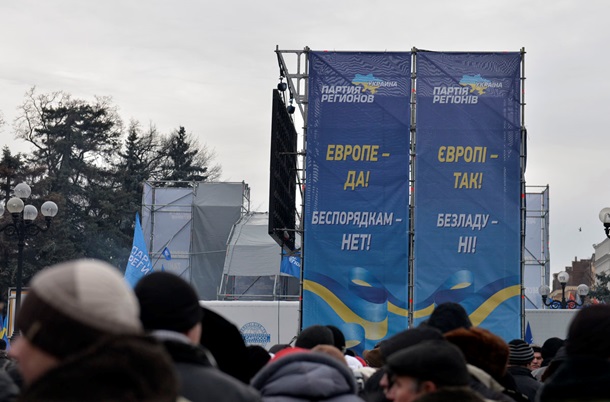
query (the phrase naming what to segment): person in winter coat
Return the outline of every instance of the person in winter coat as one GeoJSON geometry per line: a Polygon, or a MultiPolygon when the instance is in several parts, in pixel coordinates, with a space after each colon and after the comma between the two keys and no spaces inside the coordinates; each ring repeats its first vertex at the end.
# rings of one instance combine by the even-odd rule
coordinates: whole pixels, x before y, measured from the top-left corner
{"type": "Polygon", "coordinates": [[[385,372],[384,366],[387,360],[391,355],[409,347],[413,346],[425,341],[434,340],[444,340],[443,335],[437,328],[426,326],[421,326],[401,331],[389,338],[382,341],[376,345],[375,349],[369,351],[365,351],[365,356],[369,359],[374,360],[374,365],[381,368],[365,382],[364,388],[360,395],[364,399],[368,402],[384,402],[388,400],[379,384],[385,372]]]}
{"type": "Polygon", "coordinates": [[[532,375],[539,381],[545,382],[542,378],[545,372],[553,360],[555,360],[557,353],[564,347],[565,341],[562,339],[557,337],[553,337],[546,340],[543,344],[541,348],[541,354],[542,360],[541,365],[539,368],[532,370],[532,375]]]}
{"type": "Polygon", "coordinates": [[[458,348],[445,340],[433,340],[422,342],[399,351],[389,356],[385,366],[386,373],[379,384],[384,388],[387,399],[397,402],[412,402],[431,394],[443,392],[448,400],[467,400],[482,401],[481,397],[471,390],[468,384],[470,379],[465,358],[458,348]]]}
{"type": "Polygon", "coordinates": [[[162,343],[173,361],[180,382],[180,395],[193,402],[203,401],[226,402],[251,402],[260,401],[260,395],[251,387],[216,368],[212,354],[199,345],[202,330],[201,319],[202,310],[200,308],[197,294],[191,286],[178,276],[168,272],[154,272],[139,280],[134,289],[140,305],[140,318],[145,330],[162,343]]]}
{"type": "Polygon", "coordinates": [[[18,401],[175,401],[178,396],[178,385],[170,360],[160,345],[152,339],[144,336],[138,313],[138,303],[133,293],[115,267],[100,261],[88,259],[67,262],[47,268],[36,274],[30,283],[30,290],[19,311],[16,323],[22,334],[11,346],[9,355],[16,360],[24,382],[24,387],[18,401]]]}
{"type": "Polygon", "coordinates": [[[260,391],[264,402],[297,402],[301,401],[338,402],[363,402],[356,394],[357,386],[352,373],[345,363],[327,354],[300,348],[290,348],[278,352],[272,360],[253,378],[251,383],[253,387],[260,391]]]}
{"type": "Polygon", "coordinates": [[[201,306],[202,314],[202,331],[200,343],[206,350],[210,351],[213,356],[218,368],[223,372],[237,379],[246,384],[249,384],[251,377],[251,367],[244,364],[248,357],[248,350],[239,329],[224,317],[212,310],[201,306]]]}
{"type": "Polygon", "coordinates": [[[610,344],[608,340],[610,336],[610,305],[599,304],[586,307],[579,311],[572,321],[569,328],[565,346],[566,357],[549,379],[545,382],[539,393],[538,397],[541,402],[552,401],[610,401],[610,391],[608,387],[610,383],[610,344]]]}
{"type": "Polygon", "coordinates": [[[0,339],[0,402],[10,401],[14,401],[19,392],[19,388],[8,373],[9,370],[16,369],[14,361],[9,357],[6,351],[7,343],[2,339],[0,339]]]}
{"type": "Polygon", "coordinates": [[[457,346],[463,353],[466,359],[471,379],[470,387],[488,400],[510,402],[526,400],[526,398],[515,390],[514,379],[506,375],[509,352],[509,347],[503,339],[489,331],[478,327],[460,328],[448,332],[444,335],[447,340],[457,346]]]}
{"type": "Polygon", "coordinates": [[[520,339],[510,340],[508,345],[510,350],[509,355],[508,373],[510,373],[514,379],[516,383],[517,390],[521,393],[527,396],[530,401],[534,401],[537,393],[542,384],[533,377],[529,368],[528,367],[534,359],[534,353],[532,348],[524,341],[520,339]]]}

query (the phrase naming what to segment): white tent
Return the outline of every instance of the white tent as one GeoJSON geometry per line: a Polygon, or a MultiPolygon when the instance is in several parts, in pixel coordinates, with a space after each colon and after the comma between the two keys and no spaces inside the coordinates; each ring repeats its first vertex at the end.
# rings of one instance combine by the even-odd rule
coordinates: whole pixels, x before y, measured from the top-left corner
{"type": "Polygon", "coordinates": [[[227,253],[224,264],[223,275],[238,276],[268,276],[279,275],[281,259],[281,249],[268,233],[268,212],[247,212],[233,227],[227,242],[227,253]]]}
{"type": "Polygon", "coordinates": [[[285,274],[280,273],[280,268],[282,255],[280,246],[276,243],[268,233],[268,212],[248,212],[241,217],[233,227],[227,241],[227,254],[225,259],[223,273],[218,295],[221,300],[263,300],[294,299],[299,295],[299,279],[285,274]]]}

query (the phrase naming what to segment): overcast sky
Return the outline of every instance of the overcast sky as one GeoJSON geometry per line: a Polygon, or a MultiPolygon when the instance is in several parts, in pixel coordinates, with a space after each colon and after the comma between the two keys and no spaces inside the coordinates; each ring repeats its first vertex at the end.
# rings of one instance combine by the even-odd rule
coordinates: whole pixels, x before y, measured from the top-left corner
{"type": "Polygon", "coordinates": [[[557,272],[576,258],[591,258],[592,246],[605,238],[597,213],[610,203],[609,173],[610,127],[610,56],[608,52],[610,1],[545,0],[413,1],[310,0],[306,2],[286,1],[209,1],[108,0],[101,2],[74,0],[20,0],[0,3],[0,109],[8,123],[0,130],[0,146],[8,145],[13,152],[28,150],[24,143],[15,142],[10,123],[27,90],[35,85],[41,93],[63,90],[78,98],[92,100],[94,95],[111,96],[125,122],[135,118],[145,125],[152,121],[163,134],[182,126],[210,148],[215,149],[227,181],[244,181],[251,186],[253,210],[267,211],[271,92],[278,82],[279,71],[274,51],[277,44],[282,49],[346,50],[407,51],[413,48],[442,51],[516,51],[526,47],[526,123],[528,130],[528,163],[526,175],[527,185],[550,185],[551,259],[552,272],[557,272]]]}

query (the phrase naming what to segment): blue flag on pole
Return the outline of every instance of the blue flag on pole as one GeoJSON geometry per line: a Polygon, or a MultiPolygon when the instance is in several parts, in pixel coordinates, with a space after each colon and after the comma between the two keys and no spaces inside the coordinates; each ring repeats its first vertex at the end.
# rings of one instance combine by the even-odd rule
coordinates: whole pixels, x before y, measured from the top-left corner
{"type": "Polygon", "coordinates": [[[0,332],[0,339],[3,339],[6,343],[6,350],[7,352],[10,348],[10,342],[8,338],[8,313],[4,318],[2,322],[2,326],[0,332]]]}
{"type": "Polygon", "coordinates": [[[528,321],[526,326],[525,339],[526,342],[531,345],[535,342],[534,341],[530,326],[529,321],[528,321]]]}
{"type": "Polygon", "coordinates": [[[170,251],[167,247],[165,247],[162,252],[162,254],[166,260],[170,260],[172,259],[170,251]]]}
{"type": "Polygon", "coordinates": [[[283,256],[280,268],[280,273],[288,274],[295,277],[300,278],[301,266],[301,261],[300,254],[296,253],[295,255],[285,255],[283,256]]]}
{"type": "Polygon", "coordinates": [[[136,213],[136,220],[131,254],[130,254],[125,273],[125,278],[132,288],[134,287],[138,280],[152,271],[152,266],[147,249],[140,222],[139,214],[136,213]]]}

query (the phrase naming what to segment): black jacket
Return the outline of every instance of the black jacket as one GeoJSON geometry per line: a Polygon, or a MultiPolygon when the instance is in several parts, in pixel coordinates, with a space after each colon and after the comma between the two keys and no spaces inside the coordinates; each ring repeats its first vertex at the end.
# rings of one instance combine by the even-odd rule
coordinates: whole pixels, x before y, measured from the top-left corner
{"type": "Polygon", "coordinates": [[[214,367],[205,349],[200,346],[173,340],[164,340],[162,342],[174,363],[180,384],[180,395],[194,402],[206,401],[223,402],[251,402],[260,401],[260,394],[253,388],[214,367]]]}
{"type": "Polygon", "coordinates": [[[539,389],[543,384],[535,379],[528,368],[524,367],[516,366],[509,366],[508,369],[508,373],[510,373],[514,379],[516,383],[517,390],[521,393],[528,397],[529,401],[535,401],[536,395],[539,389]]]}
{"type": "Polygon", "coordinates": [[[581,356],[574,356],[566,359],[552,376],[543,385],[538,396],[539,400],[543,402],[550,401],[606,401],[610,400],[610,363],[607,359],[581,356]]]}
{"type": "Polygon", "coordinates": [[[0,402],[7,402],[14,401],[19,393],[19,389],[5,370],[0,370],[0,402]]]}

